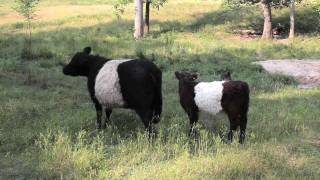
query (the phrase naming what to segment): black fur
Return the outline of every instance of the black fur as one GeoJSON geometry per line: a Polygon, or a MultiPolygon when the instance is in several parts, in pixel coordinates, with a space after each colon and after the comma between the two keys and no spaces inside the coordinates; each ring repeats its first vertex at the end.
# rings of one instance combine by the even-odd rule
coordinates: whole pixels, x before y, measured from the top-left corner
{"type": "Polygon", "coordinates": [[[242,144],[244,141],[245,137],[245,133],[247,122],[247,114],[249,106],[249,93],[250,93],[248,84],[246,82],[238,81],[231,81],[231,80],[223,83],[223,95],[221,101],[221,105],[223,109],[223,110],[228,116],[230,123],[230,129],[228,134],[228,138],[231,142],[232,141],[233,135],[233,131],[237,129],[238,126],[240,126],[240,130],[239,141],[242,144]]]}
{"type": "MultiPolygon", "coordinates": [[[[160,117],[162,110],[162,94],[161,90],[162,78],[162,73],[156,65],[146,59],[134,59],[136,60],[127,61],[120,64],[117,69],[123,98],[125,102],[125,108],[129,108],[135,110],[142,120],[146,128],[150,131],[152,130],[152,123],[156,123],[160,121],[160,117]]],[[[63,68],[63,72],[65,75],[76,76],[85,76],[88,78],[87,85],[90,96],[95,106],[97,114],[97,122],[98,128],[106,128],[106,123],[101,124],[102,106],[96,98],[95,95],[95,79],[100,70],[106,62],[110,60],[103,57],[90,55],[91,49],[90,47],[85,47],[83,51],[76,53],[68,65],[63,68]]],[[[108,121],[113,109],[106,109],[105,112],[108,121]]]]}
{"type": "MultiPolygon", "coordinates": [[[[230,123],[230,130],[228,134],[228,140],[232,141],[233,137],[233,130],[236,130],[237,127],[240,126],[240,131],[239,142],[242,144],[245,138],[245,133],[247,121],[247,115],[249,104],[249,85],[245,82],[228,80],[223,83],[223,89],[221,103],[222,109],[228,116],[230,123]]],[[[194,88],[199,82],[197,82],[197,74],[185,72],[175,72],[175,76],[179,81],[179,89],[180,103],[183,108],[188,115],[190,122],[190,130],[189,135],[193,130],[193,126],[197,123],[199,116],[199,110],[194,100],[195,95],[194,88]]],[[[228,79],[231,79],[229,72],[228,74],[228,79]]]]}
{"type": "Polygon", "coordinates": [[[194,125],[197,123],[199,116],[198,114],[199,110],[195,102],[194,97],[195,97],[194,88],[198,83],[199,82],[195,81],[197,78],[197,74],[191,74],[184,72],[175,72],[176,77],[179,81],[179,87],[180,103],[183,108],[187,114],[189,118],[190,122],[190,127],[189,136],[193,130],[194,125]]]}
{"type": "Polygon", "coordinates": [[[127,108],[134,109],[143,121],[146,127],[148,127],[151,119],[153,119],[153,123],[159,122],[159,118],[161,114],[162,110],[162,95],[161,90],[162,74],[160,70],[151,62],[147,60],[132,60],[120,64],[118,67],[118,73],[121,87],[121,91],[125,102],[126,102],[127,108]]]}

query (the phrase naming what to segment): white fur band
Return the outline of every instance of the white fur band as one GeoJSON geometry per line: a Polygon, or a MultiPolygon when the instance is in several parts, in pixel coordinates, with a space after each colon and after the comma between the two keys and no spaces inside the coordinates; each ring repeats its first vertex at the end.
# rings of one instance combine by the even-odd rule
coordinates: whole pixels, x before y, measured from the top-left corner
{"type": "Polygon", "coordinates": [[[202,82],[198,84],[194,87],[195,95],[194,100],[200,111],[203,111],[208,113],[215,114],[221,111],[222,110],[221,101],[223,93],[223,85],[224,81],[215,81],[211,82],[202,82]]]}
{"type": "Polygon", "coordinates": [[[101,104],[107,108],[122,107],[125,105],[121,91],[121,87],[119,82],[119,78],[117,70],[118,66],[122,63],[133,59],[122,59],[120,60],[111,60],[105,63],[103,67],[100,70],[96,77],[95,84],[95,96],[100,103],[101,104]]]}

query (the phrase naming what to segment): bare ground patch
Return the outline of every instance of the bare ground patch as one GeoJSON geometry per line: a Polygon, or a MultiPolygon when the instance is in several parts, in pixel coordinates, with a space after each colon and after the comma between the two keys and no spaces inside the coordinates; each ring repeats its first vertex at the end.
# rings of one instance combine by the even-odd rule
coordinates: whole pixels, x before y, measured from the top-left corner
{"type": "Polygon", "coordinates": [[[291,76],[298,81],[300,85],[298,86],[301,88],[306,88],[319,87],[320,85],[320,60],[305,60],[307,59],[300,60],[288,59],[285,59],[281,60],[268,60],[264,61],[254,62],[254,64],[258,64],[262,66],[265,70],[273,74],[281,74],[289,76],[291,76]]]}

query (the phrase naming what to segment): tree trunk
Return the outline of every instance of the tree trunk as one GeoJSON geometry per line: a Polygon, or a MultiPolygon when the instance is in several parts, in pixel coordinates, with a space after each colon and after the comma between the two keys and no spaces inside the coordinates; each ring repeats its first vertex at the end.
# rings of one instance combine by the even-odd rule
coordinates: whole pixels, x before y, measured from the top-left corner
{"type": "Polygon", "coordinates": [[[272,22],[271,7],[269,1],[270,0],[261,0],[260,5],[262,12],[262,13],[264,17],[264,25],[263,30],[262,39],[272,39],[273,36],[272,31],[272,22]]]}
{"type": "Polygon", "coordinates": [[[294,38],[295,22],[295,0],[290,0],[290,27],[289,38],[294,38]]]}
{"type": "Polygon", "coordinates": [[[31,21],[29,18],[28,23],[28,30],[29,34],[28,43],[28,51],[27,58],[30,59],[32,58],[32,34],[31,25],[31,21]]]}
{"type": "Polygon", "coordinates": [[[139,38],[143,37],[144,30],[143,27],[144,29],[143,16],[143,0],[135,0],[135,28],[134,37],[135,39],[139,39],[139,38]]]}
{"type": "Polygon", "coordinates": [[[149,33],[150,25],[150,4],[151,4],[150,0],[146,0],[146,5],[145,20],[145,32],[149,33]]]}

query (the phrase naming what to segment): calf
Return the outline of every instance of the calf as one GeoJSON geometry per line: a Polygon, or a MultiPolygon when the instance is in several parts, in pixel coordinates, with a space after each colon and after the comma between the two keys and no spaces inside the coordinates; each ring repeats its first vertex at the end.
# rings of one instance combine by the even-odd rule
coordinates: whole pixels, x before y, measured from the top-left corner
{"type": "Polygon", "coordinates": [[[90,47],[85,47],[83,51],[75,54],[68,65],[64,66],[63,71],[64,75],[77,76],[83,76],[87,77],[87,85],[90,96],[95,106],[97,117],[97,125],[99,129],[107,127],[105,122],[101,124],[102,109],[105,109],[106,117],[106,122],[109,120],[113,108],[127,108],[135,110],[136,112],[142,120],[146,129],[150,132],[152,129],[152,123],[156,123],[160,121],[160,117],[162,110],[162,94],[161,90],[162,80],[162,74],[159,68],[153,63],[145,59],[133,59],[111,60],[100,56],[90,55],[91,49],[90,47]]]}
{"type": "Polygon", "coordinates": [[[198,113],[201,111],[206,112],[211,114],[215,114],[223,110],[228,116],[230,124],[230,130],[228,134],[228,140],[232,142],[233,136],[233,130],[236,130],[239,125],[240,127],[240,131],[239,142],[242,144],[245,138],[245,133],[247,121],[247,115],[249,103],[249,88],[247,82],[227,80],[225,81],[201,82],[196,81],[198,75],[194,73],[182,72],[175,72],[175,76],[179,81],[179,87],[180,103],[183,108],[188,115],[190,122],[190,134],[192,131],[194,126],[198,120],[198,113]]]}

